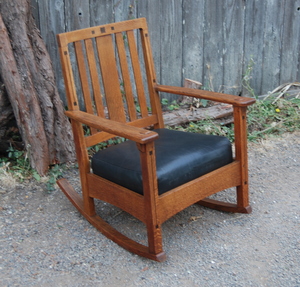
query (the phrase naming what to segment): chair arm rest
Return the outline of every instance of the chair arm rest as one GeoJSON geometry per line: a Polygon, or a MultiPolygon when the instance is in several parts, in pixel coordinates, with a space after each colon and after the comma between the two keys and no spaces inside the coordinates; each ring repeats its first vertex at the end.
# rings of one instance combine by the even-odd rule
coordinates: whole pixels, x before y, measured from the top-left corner
{"type": "Polygon", "coordinates": [[[127,125],[123,123],[107,119],[81,111],[66,111],[65,114],[70,118],[81,123],[100,130],[107,132],[111,134],[129,139],[141,144],[145,144],[154,140],[158,138],[158,133],[151,131],[145,129],[127,125]]]}
{"type": "Polygon", "coordinates": [[[161,85],[157,85],[156,84],[155,89],[157,91],[175,94],[194,97],[219,102],[230,104],[234,106],[238,106],[243,107],[248,106],[254,104],[256,100],[254,98],[244,97],[220,93],[196,89],[180,87],[161,85]]]}

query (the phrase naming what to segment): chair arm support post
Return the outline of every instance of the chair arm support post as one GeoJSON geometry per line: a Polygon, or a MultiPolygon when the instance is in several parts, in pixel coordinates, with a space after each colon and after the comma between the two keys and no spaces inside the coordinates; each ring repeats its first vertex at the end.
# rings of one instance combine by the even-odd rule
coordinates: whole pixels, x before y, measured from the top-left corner
{"type": "Polygon", "coordinates": [[[249,187],[248,178],[248,166],[247,143],[247,120],[246,115],[247,107],[234,107],[234,123],[235,145],[235,156],[236,160],[240,162],[241,178],[241,185],[237,187],[237,204],[241,207],[245,207],[249,206],[248,185],[249,187]]]}
{"type": "Polygon", "coordinates": [[[83,201],[83,207],[85,212],[90,216],[92,216],[96,214],[94,202],[92,198],[89,195],[88,185],[87,174],[90,170],[90,164],[88,156],[86,150],[86,146],[85,144],[83,130],[80,123],[76,121],[72,121],[72,126],[74,137],[75,146],[78,165],[79,167],[79,172],[81,180],[82,191],[83,201]]]}
{"type": "Polygon", "coordinates": [[[247,106],[252,104],[256,101],[254,98],[244,97],[214,92],[196,89],[180,87],[170,86],[160,85],[156,85],[155,87],[156,91],[164,92],[168,93],[181,95],[194,97],[223,103],[231,104],[234,106],[247,106]]]}
{"type": "Polygon", "coordinates": [[[104,131],[114,135],[126,138],[142,144],[153,141],[158,138],[158,133],[148,130],[132,126],[127,125],[124,123],[106,119],[95,115],[80,111],[66,111],[65,114],[71,119],[81,123],[81,124],[85,124],[100,131],[104,131]]]}
{"type": "Polygon", "coordinates": [[[158,221],[157,213],[158,193],[158,188],[156,172],[156,166],[155,147],[153,141],[146,144],[136,144],[140,152],[140,156],[142,172],[143,184],[144,203],[145,205],[146,221],[148,240],[149,252],[155,254],[163,252],[162,245],[162,238],[161,227],[158,221]]]}

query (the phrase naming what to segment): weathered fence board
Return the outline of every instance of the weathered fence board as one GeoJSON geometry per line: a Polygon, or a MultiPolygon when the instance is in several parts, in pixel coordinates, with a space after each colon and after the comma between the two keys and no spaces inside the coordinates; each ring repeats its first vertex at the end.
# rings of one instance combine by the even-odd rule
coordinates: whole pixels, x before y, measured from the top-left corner
{"type": "MultiPolygon", "coordinates": [[[[245,14],[245,23],[244,30],[245,28],[244,41],[244,53],[243,72],[243,76],[247,77],[246,81],[252,86],[259,95],[262,90],[262,83],[263,61],[263,53],[264,29],[263,29],[265,21],[264,14],[265,16],[265,5],[266,1],[246,1],[245,14]],[[252,69],[252,74],[248,71],[252,69]]],[[[247,93],[246,88],[242,92],[247,93]]]]}
{"type": "Polygon", "coordinates": [[[160,1],[160,11],[165,11],[161,16],[160,26],[161,32],[161,44],[160,50],[161,52],[160,59],[165,65],[160,65],[160,69],[162,78],[160,80],[161,84],[176,83],[182,85],[182,29],[182,0],[171,0],[167,1],[160,1]]]}
{"type": "Polygon", "coordinates": [[[182,38],[183,44],[183,78],[187,78],[202,82],[203,78],[203,64],[204,30],[204,1],[200,1],[188,0],[183,0],[183,34],[182,38]]]}
{"type": "Polygon", "coordinates": [[[58,62],[59,57],[56,40],[56,34],[64,32],[66,29],[66,25],[64,9],[64,0],[58,0],[54,2],[50,0],[45,0],[43,1],[37,1],[39,6],[39,20],[41,33],[43,38],[46,43],[47,49],[53,62],[53,66],[56,77],[56,80],[59,91],[63,94],[65,94],[60,91],[64,91],[64,85],[62,73],[61,68],[59,61],[58,62]]]}
{"type": "Polygon", "coordinates": [[[300,0],[296,0],[291,2],[289,5],[285,5],[284,19],[283,23],[282,44],[282,51],[290,51],[287,53],[281,53],[281,63],[280,82],[283,83],[290,81],[296,74],[298,81],[300,77],[299,72],[299,68],[300,34],[300,28],[299,30],[300,22],[300,0]],[[292,65],[287,63],[295,63],[292,65]]]}
{"type": "Polygon", "coordinates": [[[113,11],[115,19],[114,21],[117,22],[130,19],[136,18],[136,1],[132,0],[114,0],[113,2],[115,3],[113,7],[113,11]]]}
{"type": "Polygon", "coordinates": [[[205,68],[203,78],[203,83],[204,87],[208,88],[215,91],[219,91],[222,87],[223,83],[223,63],[224,65],[223,48],[224,43],[223,40],[223,20],[224,18],[223,7],[218,0],[213,0],[209,1],[205,1],[205,18],[204,41],[204,53],[203,64],[205,68]]]}
{"type": "Polygon", "coordinates": [[[290,1],[280,1],[278,4],[278,0],[270,0],[266,2],[265,16],[264,37],[263,66],[262,83],[262,87],[268,91],[274,89],[279,82],[280,78],[281,49],[282,41],[281,35],[282,31],[283,23],[284,9],[285,5],[289,5],[285,2],[292,2],[290,1]]]}
{"type": "Polygon", "coordinates": [[[243,56],[244,22],[244,0],[232,0],[228,1],[224,1],[223,4],[223,45],[223,86],[221,90],[223,92],[231,94],[240,94],[242,91],[242,68],[243,56]]]}
{"type": "Polygon", "coordinates": [[[96,26],[114,22],[114,18],[113,9],[114,5],[113,1],[108,1],[90,0],[90,14],[91,12],[90,18],[90,22],[91,20],[90,26],[96,26]]]}
{"type": "Polygon", "coordinates": [[[161,58],[160,60],[161,52],[161,20],[162,14],[157,12],[160,11],[160,4],[161,0],[153,0],[149,1],[140,1],[137,8],[138,12],[138,17],[146,17],[149,27],[149,31],[151,44],[156,71],[157,79],[160,80],[160,70],[161,58]]]}
{"type": "Polygon", "coordinates": [[[139,17],[146,17],[148,22],[157,76],[159,83],[181,86],[184,78],[189,78],[202,82],[205,88],[231,93],[244,95],[249,92],[242,85],[243,77],[248,81],[256,94],[264,94],[285,82],[300,81],[300,0],[270,0],[266,1],[256,0],[197,0],[169,0],[165,1],[157,0],[146,1],[142,0],[58,0],[54,1],[46,0],[31,0],[34,14],[53,61],[59,89],[63,96],[64,91],[56,45],[55,34],[66,31],[139,17]],[[247,73],[252,62],[252,74],[247,73]]]}
{"type": "Polygon", "coordinates": [[[38,0],[31,0],[30,5],[31,3],[31,11],[33,15],[34,18],[39,25],[40,20],[39,19],[39,9],[38,0]]]}

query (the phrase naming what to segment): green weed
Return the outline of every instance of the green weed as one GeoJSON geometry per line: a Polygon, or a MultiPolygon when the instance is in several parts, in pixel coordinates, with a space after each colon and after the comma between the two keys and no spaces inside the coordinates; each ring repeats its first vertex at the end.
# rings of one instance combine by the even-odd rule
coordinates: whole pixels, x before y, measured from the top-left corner
{"type": "Polygon", "coordinates": [[[115,137],[113,138],[108,140],[100,143],[96,145],[92,146],[88,148],[89,152],[89,154],[91,157],[94,153],[100,151],[98,150],[106,149],[106,148],[123,142],[127,140],[126,139],[122,137],[115,137]]]}
{"type": "MultiPolygon", "coordinates": [[[[285,132],[292,132],[300,129],[300,99],[295,99],[289,100],[279,99],[275,104],[270,101],[257,101],[257,103],[249,107],[247,116],[248,128],[248,139],[251,141],[255,141],[261,138],[265,138],[266,135],[271,134],[279,135],[285,132]]],[[[200,133],[219,135],[228,137],[232,141],[234,141],[234,124],[224,125],[210,119],[194,122],[185,125],[177,126],[173,129],[191,132],[200,133]]]]}
{"type": "Polygon", "coordinates": [[[279,99],[275,104],[268,100],[266,101],[259,101],[254,105],[249,107],[248,116],[248,120],[249,140],[255,140],[264,137],[268,134],[275,134],[279,135],[285,132],[292,132],[300,129],[300,99],[295,99],[289,100],[279,99]]]}
{"type": "Polygon", "coordinates": [[[196,122],[192,122],[188,124],[174,127],[175,130],[190,132],[195,133],[199,133],[216,135],[225,136],[231,141],[235,140],[234,139],[233,125],[231,124],[227,126],[228,125],[223,125],[218,123],[211,119],[207,119],[200,121],[196,122]]]}
{"type": "MultiPolygon", "coordinates": [[[[7,157],[0,157],[0,166],[1,170],[5,171],[6,175],[8,172],[12,177],[21,182],[27,179],[33,178],[37,181],[40,182],[42,179],[36,170],[31,167],[30,162],[28,157],[29,149],[20,151],[11,146],[7,149],[7,157]]],[[[50,168],[46,177],[43,178],[44,183],[45,181],[47,191],[50,192],[55,190],[56,181],[62,174],[63,166],[59,165],[54,165],[50,167],[50,168]]]]}
{"type": "Polygon", "coordinates": [[[161,101],[161,102],[163,109],[166,109],[171,111],[176,110],[178,110],[180,107],[176,100],[174,100],[171,102],[169,102],[169,100],[165,98],[164,97],[161,101]]]}
{"type": "Polygon", "coordinates": [[[55,185],[57,180],[61,177],[62,177],[62,173],[63,167],[60,165],[56,164],[51,167],[48,172],[48,180],[46,182],[46,187],[48,192],[51,192],[55,190],[55,185]]]}

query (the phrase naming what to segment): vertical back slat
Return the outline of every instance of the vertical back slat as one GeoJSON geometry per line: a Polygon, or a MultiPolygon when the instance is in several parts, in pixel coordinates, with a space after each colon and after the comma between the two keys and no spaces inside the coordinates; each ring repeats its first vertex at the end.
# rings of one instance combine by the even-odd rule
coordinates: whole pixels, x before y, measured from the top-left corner
{"type": "Polygon", "coordinates": [[[62,70],[65,84],[66,93],[68,105],[69,110],[79,110],[78,100],[76,91],[76,87],[75,83],[74,78],[71,61],[70,57],[70,53],[67,40],[65,34],[61,34],[57,36],[57,37],[59,48],[60,57],[62,66],[62,70]]]}
{"type": "Polygon", "coordinates": [[[136,42],[134,37],[134,33],[131,29],[130,31],[127,31],[127,35],[132,65],[135,81],[137,93],[140,105],[142,117],[146,117],[148,114],[147,104],[143,82],[140,65],[139,66],[138,50],[137,52],[136,42]]]}
{"type": "Polygon", "coordinates": [[[126,122],[126,117],[125,115],[123,102],[120,87],[120,83],[119,81],[113,42],[111,35],[104,35],[96,38],[97,47],[100,64],[101,71],[103,82],[106,101],[108,109],[110,119],[115,120],[122,122],[126,122]]]}
{"type": "Polygon", "coordinates": [[[152,114],[156,114],[158,118],[158,123],[156,123],[155,128],[163,128],[164,126],[164,120],[163,120],[161,107],[160,100],[158,92],[154,90],[154,85],[156,82],[156,75],[153,60],[152,52],[149,38],[148,29],[141,29],[140,32],[141,41],[143,52],[145,67],[147,80],[150,99],[151,106],[152,110],[152,114]]]}
{"type": "MultiPolygon", "coordinates": [[[[90,92],[89,83],[86,66],[85,63],[85,59],[81,41],[75,41],[74,44],[75,51],[78,68],[79,75],[83,94],[86,111],[91,114],[94,114],[94,109],[93,111],[91,96],[90,92]]],[[[97,133],[97,129],[91,128],[91,133],[93,134],[97,133]]]]}
{"type": "Polygon", "coordinates": [[[105,117],[104,108],[102,98],[100,85],[99,81],[99,77],[100,75],[98,73],[96,64],[95,53],[92,39],[87,39],[86,41],[85,39],[85,44],[87,56],[88,63],[91,77],[91,81],[93,89],[94,95],[94,99],[98,116],[105,117]]]}
{"type": "Polygon", "coordinates": [[[93,113],[92,103],[90,95],[89,82],[88,78],[87,73],[82,46],[82,43],[79,41],[75,42],[74,43],[76,57],[81,84],[85,103],[85,107],[88,113],[93,113]]]}
{"type": "Polygon", "coordinates": [[[129,73],[129,69],[127,61],[126,52],[122,33],[116,33],[116,40],[119,58],[121,71],[124,85],[125,95],[127,102],[128,111],[129,115],[131,121],[136,119],[137,118],[135,104],[132,90],[131,81],[129,73]]]}

